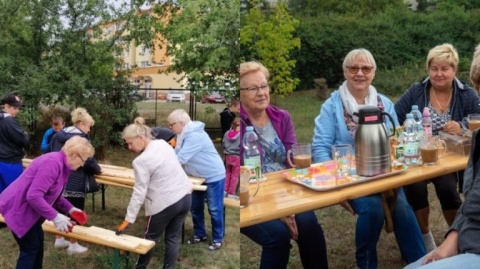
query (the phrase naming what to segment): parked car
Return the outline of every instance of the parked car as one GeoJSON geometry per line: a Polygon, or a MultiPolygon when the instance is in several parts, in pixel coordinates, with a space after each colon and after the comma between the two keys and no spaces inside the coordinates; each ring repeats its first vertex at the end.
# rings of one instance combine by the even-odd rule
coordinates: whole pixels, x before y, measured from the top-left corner
{"type": "Polygon", "coordinates": [[[182,91],[170,90],[172,91],[168,91],[166,98],[166,101],[169,102],[179,102],[183,103],[186,101],[186,97],[184,92],[182,91]]]}
{"type": "Polygon", "coordinates": [[[217,92],[212,92],[210,95],[202,97],[201,99],[201,103],[226,103],[226,99],[221,95],[217,92]]]}

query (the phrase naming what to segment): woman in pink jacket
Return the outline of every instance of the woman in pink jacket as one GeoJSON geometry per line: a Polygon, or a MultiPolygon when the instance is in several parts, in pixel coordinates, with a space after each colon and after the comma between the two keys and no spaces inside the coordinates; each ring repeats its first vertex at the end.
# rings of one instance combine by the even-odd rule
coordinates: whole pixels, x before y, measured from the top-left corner
{"type": "Polygon", "coordinates": [[[44,234],[41,226],[45,220],[52,220],[58,231],[68,232],[73,225],[69,217],[57,211],[56,208],[65,213],[76,215],[81,215],[85,222],[86,216],[84,212],[76,208],[63,197],[62,193],[71,172],[84,165],[85,161],[94,154],[94,150],[89,141],[76,135],[66,142],[61,151],[45,154],[35,159],[21,175],[8,187],[0,195],[0,211],[20,248],[20,253],[16,268],[26,269],[33,268],[42,268],[43,256],[44,234]]]}

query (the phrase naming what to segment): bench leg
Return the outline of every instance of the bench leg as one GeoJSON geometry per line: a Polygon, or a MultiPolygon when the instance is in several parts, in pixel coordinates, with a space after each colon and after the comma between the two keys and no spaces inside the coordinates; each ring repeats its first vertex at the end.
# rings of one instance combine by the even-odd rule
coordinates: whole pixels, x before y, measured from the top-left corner
{"type": "Polygon", "coordinates": [[[121,259],[122,256],[125,262],[125,267],[126,269],[130,268],[129,265],[129,252],[125,252],[125,254],[120,254],[120,252],[118,249],[114,249],[114,254],[112,268],[115,269],[120,269],[120,265],[121,259]]]}
{"type": "Polygon", "coordinates": [[[95,212],[95,193],[94,192],[90,194],[92,194],[92,212],[95,212]]]}
{"type": "Polygon", "coordinates": [[[105,193],[106,185],[104,184],[100,184],[100,186],[102,197],[102,210],[105,210],[105,193]]]}

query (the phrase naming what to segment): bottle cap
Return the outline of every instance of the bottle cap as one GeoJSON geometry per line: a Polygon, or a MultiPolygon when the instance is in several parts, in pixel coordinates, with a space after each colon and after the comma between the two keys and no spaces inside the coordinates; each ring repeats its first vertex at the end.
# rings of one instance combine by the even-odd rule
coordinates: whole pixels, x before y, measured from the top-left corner
{"type": "Polygon", "coordinates": [[[430,111],[428,107],[425,107],[423,111],[423,117],[430,117],[430,111]]]}
{"type": "Polygon", "coordinates": [[[253,126],[247,126],[246,129],[247,132],[253,132],[254,129],[253,126]]]}
{"type": "Polygon", "coordinates": [[[412,105],[412,110],[418,110],[418,105],[412,105]]]}
{"type": "Polygon", "coordinates": [[[409,119],[413,119],[413,114],[409,113],[407,115],[406,113],[406,118],[409,119]]]}

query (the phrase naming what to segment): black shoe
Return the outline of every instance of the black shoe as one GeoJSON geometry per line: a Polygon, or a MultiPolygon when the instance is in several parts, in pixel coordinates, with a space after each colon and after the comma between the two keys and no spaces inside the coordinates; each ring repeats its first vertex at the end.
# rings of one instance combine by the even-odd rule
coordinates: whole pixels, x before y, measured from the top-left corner
{"type": "Polygon", "coordinates": [[[187,244],[197,244],[201,242],[203,242],[207,240],[207,237],[200,238],[195,235],[187,241],[187,244]]]}

